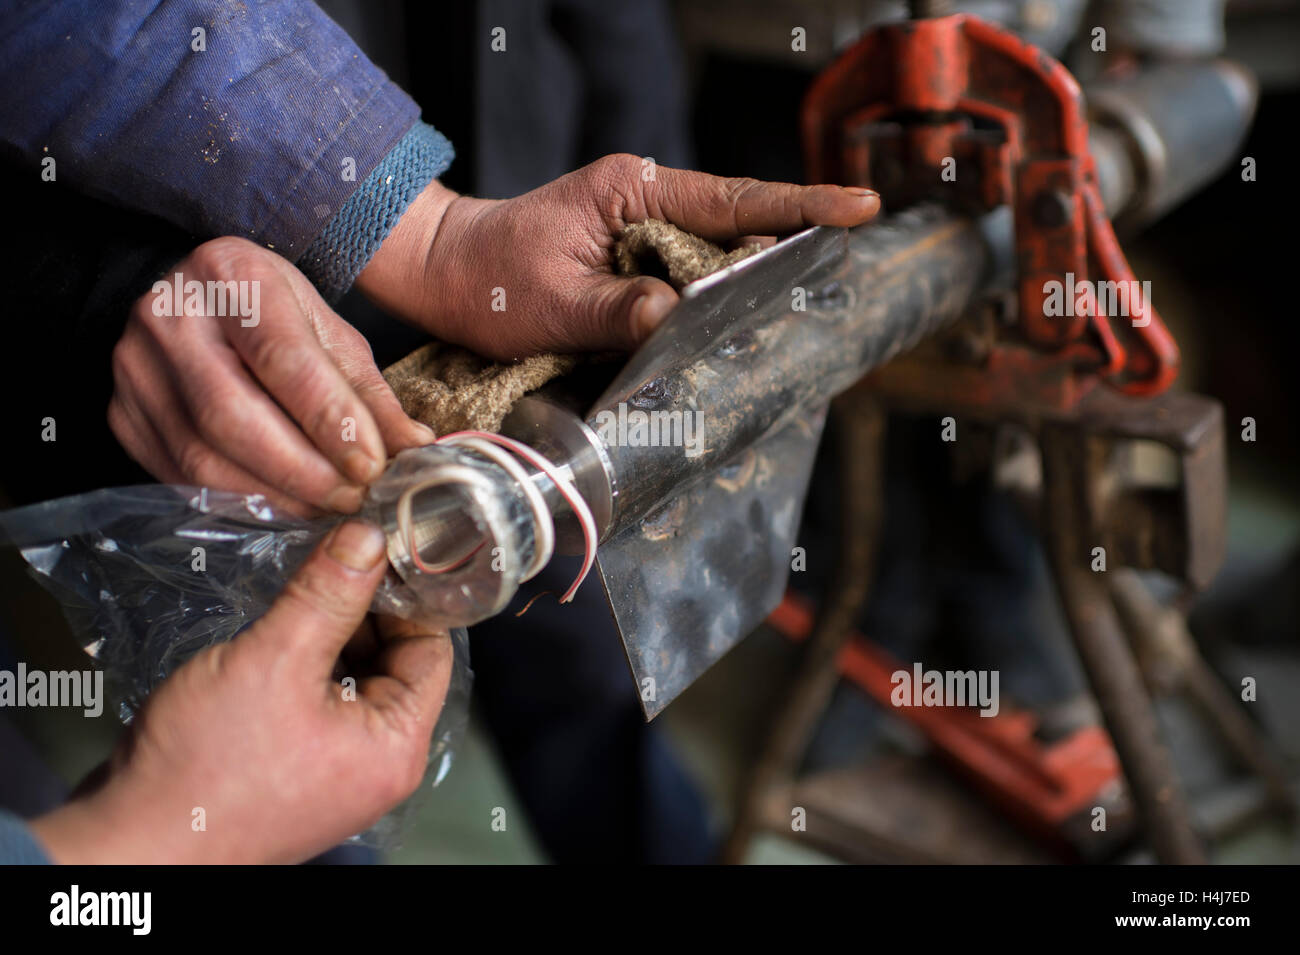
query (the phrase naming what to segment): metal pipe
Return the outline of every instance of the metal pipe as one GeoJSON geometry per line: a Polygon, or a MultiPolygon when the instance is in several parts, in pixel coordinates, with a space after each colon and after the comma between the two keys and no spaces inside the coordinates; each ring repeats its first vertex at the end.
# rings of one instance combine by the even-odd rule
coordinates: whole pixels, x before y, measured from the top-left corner
{"type": "Polygon", "coordinates": [[[806,411],[819,408],[866,374],[957,317],[983,282],[992,255],[978,224],[931,206],[907,211],[883,223],[851,230],[814,229],[706,280],[691,289],[679,309],[689,311],[691,320],[667,323],[640,350],[588,414],[586,424],[596,431],[608,417],[638,411],[669,423],[690,415],[704,431],[704,452],[695,456],[663,453],[663,448],[616,443],[606,449],[616,489],[611,524],[602,530],[604,539],[641,518],[654,506],[806,411]]]}
{"type": "Polygon", "coordinates": [[[1218,175],[1239,156],[1239,150],[1253,120],[1258,92],[1254,77],[1242,67],[1227,60],[1159,63],[1123,80],[1103,80],[1090,84],[1086,92],[1092,129],[1091,146],[1101,168],[1103,162],[1115,168],[1101,170],[1107,209],[1122,230],[1154,220],[1218,175]],[[1106,177],[1113,186],[1120,175],[1134,179],[1127,197],[1107,194],[1106,177]],[[1119,141],[1099,151],[1099,139],[1117,137],[1119,141]]]}

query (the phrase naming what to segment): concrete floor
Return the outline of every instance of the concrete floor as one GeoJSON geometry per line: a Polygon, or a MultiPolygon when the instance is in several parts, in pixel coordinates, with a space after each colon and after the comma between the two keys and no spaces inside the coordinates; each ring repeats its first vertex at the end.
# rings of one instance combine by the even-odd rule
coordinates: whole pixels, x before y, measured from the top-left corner
{"type": "MultiPolygon", "coordinates": [[[[386,861],[395,864],[460,863],[483,864],[525,864],[546,862],[524,813],[510,787],[490,741],[477,721],[473,720],[453,770],[441,785],[425,796],[402,847],[386,854],[386,861]],[[493,828],[493,812],[505,809],[505,831],[493,828]]],[[[762,690],[736,695],[729,691],[726,696],[738,704],[719,715],[712,701],[714,693],[728,691],[726,686],[757,672],[776,689],[794,654],[775,634],[756,634],[672,706],[664,718],[684,761],[704,788],[712,804],[719,832],[726,821],[747,763],[745,757],[758,746],[762,690]]],[[[758,864],[822,864],[836,861],[813,849],[785,839],[764,836],[758,839],[748,861],[758,864]]]]}

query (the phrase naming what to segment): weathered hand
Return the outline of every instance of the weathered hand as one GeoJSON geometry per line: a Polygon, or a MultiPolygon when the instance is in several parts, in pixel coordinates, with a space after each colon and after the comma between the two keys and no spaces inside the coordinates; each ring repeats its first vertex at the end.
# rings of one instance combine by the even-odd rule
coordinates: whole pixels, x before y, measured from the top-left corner
{"type": "Polygon", "coordinates": [[[201,244],[172,271],[181,275],[179,295],[173,277],[136,302],[113,356],[114,390],[108,413],[110,426],[128,453],[159,480],[267,495],[273,503],[300,513],[312,506],[344,513],[358,509],[367,483],[381,472],[389,455],[403,448],[431,442],[434,434],[406,416],[376,367],[367,341],[325,304],[309,281],[283,258],[244,239],[226,237],[201,244]],[[241,293],[240,308],[231,307],[227,292],[241,293]],[[222,293],[209,303],[207,289],[222,293]]]}
{"type": "Polygon", "coordinates": [[[302,861],[365,829],[417,788],[424,772],[432,732],[445,697],[453,654],[449,636],[395,620],[365,616],[385,566],[383,534],[373,526],[351,521],[338,529],[311,555],[264,617],[231,641],[208,648],[175,672],[148,700],[110,764],[106,781],[97,790],[35,821],[32,828],[56,862],[85,863],[282,863],[302,861]],[[354,693],[348,694],[332,674],[345,648],[358,676],[354,693]],[[371,651],[364,663],[354,655],[371,651]]]}
{"type": "Polygon", "coordinates": [[[435,182],[412,205],[359,278],[357,285],[380,305],[445,340],[463,344],[488,357],[508,360],[544,351],[632,349],[659,324],[678,299],[672,288],[656,278],[617,278],[612,267],[612,248],[625,225],[653,217],[719,243],[745,236],[788,233],[811,225],[853,226],[872,218],[881,205],[872,191],[827,185],[807,186],[723,178],[647,164],[637,156],[613,154],[531,192],[511,200],[485,200],[459,196],[435,182]]]}

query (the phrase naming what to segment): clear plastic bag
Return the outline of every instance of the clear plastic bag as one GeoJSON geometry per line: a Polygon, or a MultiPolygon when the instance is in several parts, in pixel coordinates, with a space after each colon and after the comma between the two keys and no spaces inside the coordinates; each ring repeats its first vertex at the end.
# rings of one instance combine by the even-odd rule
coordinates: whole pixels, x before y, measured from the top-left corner
{"type": "MultiPolygon", "coordinates": [[[[261,616],[313,548],[340,520],[335,518],[307,521],[274,511],[263,497],[196,488],[150,485],[97,491],[0,513],[0,530],[17,547],[39,581],[58,599],[71,626],[104,670],[123,721],[128,723],[152,690],[183,663],[208,646],[231,639],[261,616]]],[[[375,594],[371,610],[451,629],[455,657],[447,697],[433,735],[423,791],[443,781],[466,727],[472,677],[465,626],[494,613],[501,607],[499,570],[485,586],[483,558],[477,557],[452,572],[425,580],[390,570],[375,594]]],[[[488,554],[506,545],[512,549],[508,569],[518,564],[526,545],[511,535],[528,530],[528,518],[499,486],[485,484],[494,494],[458,486],[449,487],[423,509],[457,514],[465,532],[482,536],[488,554]]],[[[402,453],[398,466],[374,486],[362,515],[382,525],[402,484],[452,462],[493,473],[490,465],[451,449],[426,448],[402,453]]],[[[393,846],[412,808],[410,799],[357,840],[385,847],[393,846]]]]}

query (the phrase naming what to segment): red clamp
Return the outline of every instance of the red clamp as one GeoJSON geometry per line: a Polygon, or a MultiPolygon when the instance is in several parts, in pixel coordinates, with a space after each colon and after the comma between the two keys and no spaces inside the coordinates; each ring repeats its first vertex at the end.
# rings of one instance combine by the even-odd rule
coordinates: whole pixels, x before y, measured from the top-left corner
{"type": "Polygon", "coordinates": [[[1027,342],[1132,394],[1151,395],[1164,391],[1177,375],[1178,349],[1121,251],[1101,200],[1079,86],[1062,64],[1011,33],[965,14],[888,24],[869,32],[816,79],[803,104],[802,131],[809,181],[871,186],[897,206],[932,197],[976,214],[1009,204],[1013,210],[1018,271],[1019,328],[1027,342]]]}

